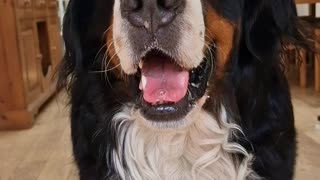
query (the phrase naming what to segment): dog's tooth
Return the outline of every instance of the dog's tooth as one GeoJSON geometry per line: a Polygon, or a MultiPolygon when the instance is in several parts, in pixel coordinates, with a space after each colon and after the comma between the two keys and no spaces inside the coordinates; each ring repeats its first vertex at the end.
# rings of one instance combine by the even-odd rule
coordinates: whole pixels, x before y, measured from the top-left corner
{"type": "Polygon", "coordinates": [[[147,78],[143,75],[142,74],[141,80],[142,86],[142,90],[145,90],[147,82],[147,78]]]}

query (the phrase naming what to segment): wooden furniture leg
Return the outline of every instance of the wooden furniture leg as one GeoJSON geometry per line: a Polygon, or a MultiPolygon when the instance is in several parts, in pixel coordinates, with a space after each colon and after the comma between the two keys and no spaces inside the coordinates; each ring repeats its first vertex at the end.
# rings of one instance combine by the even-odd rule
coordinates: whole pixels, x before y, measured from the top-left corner
{"type": "MultiPolygon", "coordinates": [[[[315,53],[314,60],[315,72],[314,70],[315,78],[315,90],[316,92],[320,92],[320,55],[319,53],[315,53]]],[[[320,29],[316,27],[315,32],[316,37],[320,37],[320,29]]],[[[319,47],[320,49],[320,45],[317,41],[315,44],[315,48],[316,50],[320,50],[319,47]]]]}
{"type": "Polygon", "coordinates": [[[315,57],[315,90],[318,92],[320,92],[320,54],[316,54],[315,57]]]}
{"type": "Polygon", "coordinates": [[[307,55],[306,50],[302,49],[299,49],[298,52],[301,59],[300,70],[300,87],[305,88],[307,87],[307,55]]]}

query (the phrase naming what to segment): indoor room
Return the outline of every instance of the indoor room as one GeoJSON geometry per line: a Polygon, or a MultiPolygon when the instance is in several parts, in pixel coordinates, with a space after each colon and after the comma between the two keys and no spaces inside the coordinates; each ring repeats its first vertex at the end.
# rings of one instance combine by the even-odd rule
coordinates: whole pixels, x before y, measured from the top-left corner
{"type": "Polygon", "coordinates": [[[320,0],[87,0],[0,0],[0,180],[192,180],[254,180],[259,179],[282,180],[320,180],[320,0]]]}

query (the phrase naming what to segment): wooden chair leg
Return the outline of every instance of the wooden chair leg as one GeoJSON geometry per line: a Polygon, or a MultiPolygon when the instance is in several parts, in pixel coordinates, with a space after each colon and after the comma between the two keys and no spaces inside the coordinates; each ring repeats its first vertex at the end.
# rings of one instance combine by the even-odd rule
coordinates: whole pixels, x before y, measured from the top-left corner
{"type": "Polygon", "coordinates": [[[307,54],[305,50],[303,49],[299,49],[299,56],[301,57],[300,72],[300,87],[305,88],[307,87],[307,61],[306,57],[307,59],[307,54]]]}
{"type": "Polygon", "coordinates": [[[320,92],[320,54],[316,54],[315,57],[315,90],[318,92],[320,92]]]}

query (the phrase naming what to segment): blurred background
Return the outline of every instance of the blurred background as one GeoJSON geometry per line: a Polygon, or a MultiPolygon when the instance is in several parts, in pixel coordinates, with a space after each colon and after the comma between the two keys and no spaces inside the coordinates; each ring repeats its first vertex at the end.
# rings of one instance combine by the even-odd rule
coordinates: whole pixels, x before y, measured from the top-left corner
{"type": "MultiPolygon", "coordinates": [[[[69,120],[68,114],[69,110],[67,105],[68,99],[66,92],[56,90],[57,79],[54,75],[58,68],[62,58],[64,50],[61,29],[62,20],[69,0],[0,0],[0,180],[78,180],[76,169],[74,165],[71,150],[69,120]]],[[[320,180],[320,56],[314,54],[303,49],[296,49],[292,47],[288,53],[291,60],[287,64],[287,77],[290,82],[298,135],[298,155],[295,178],[297,180],[320,180]],[[303,57],[301,61],[296,60],[298,56],[303,57]]],[[[314,33],[320,35],[320,4],[320,0],[296,0],[299,16],[314,25],[314,33]]],[[[319,44],[314,45],[319,48],[319,44]]]]}

